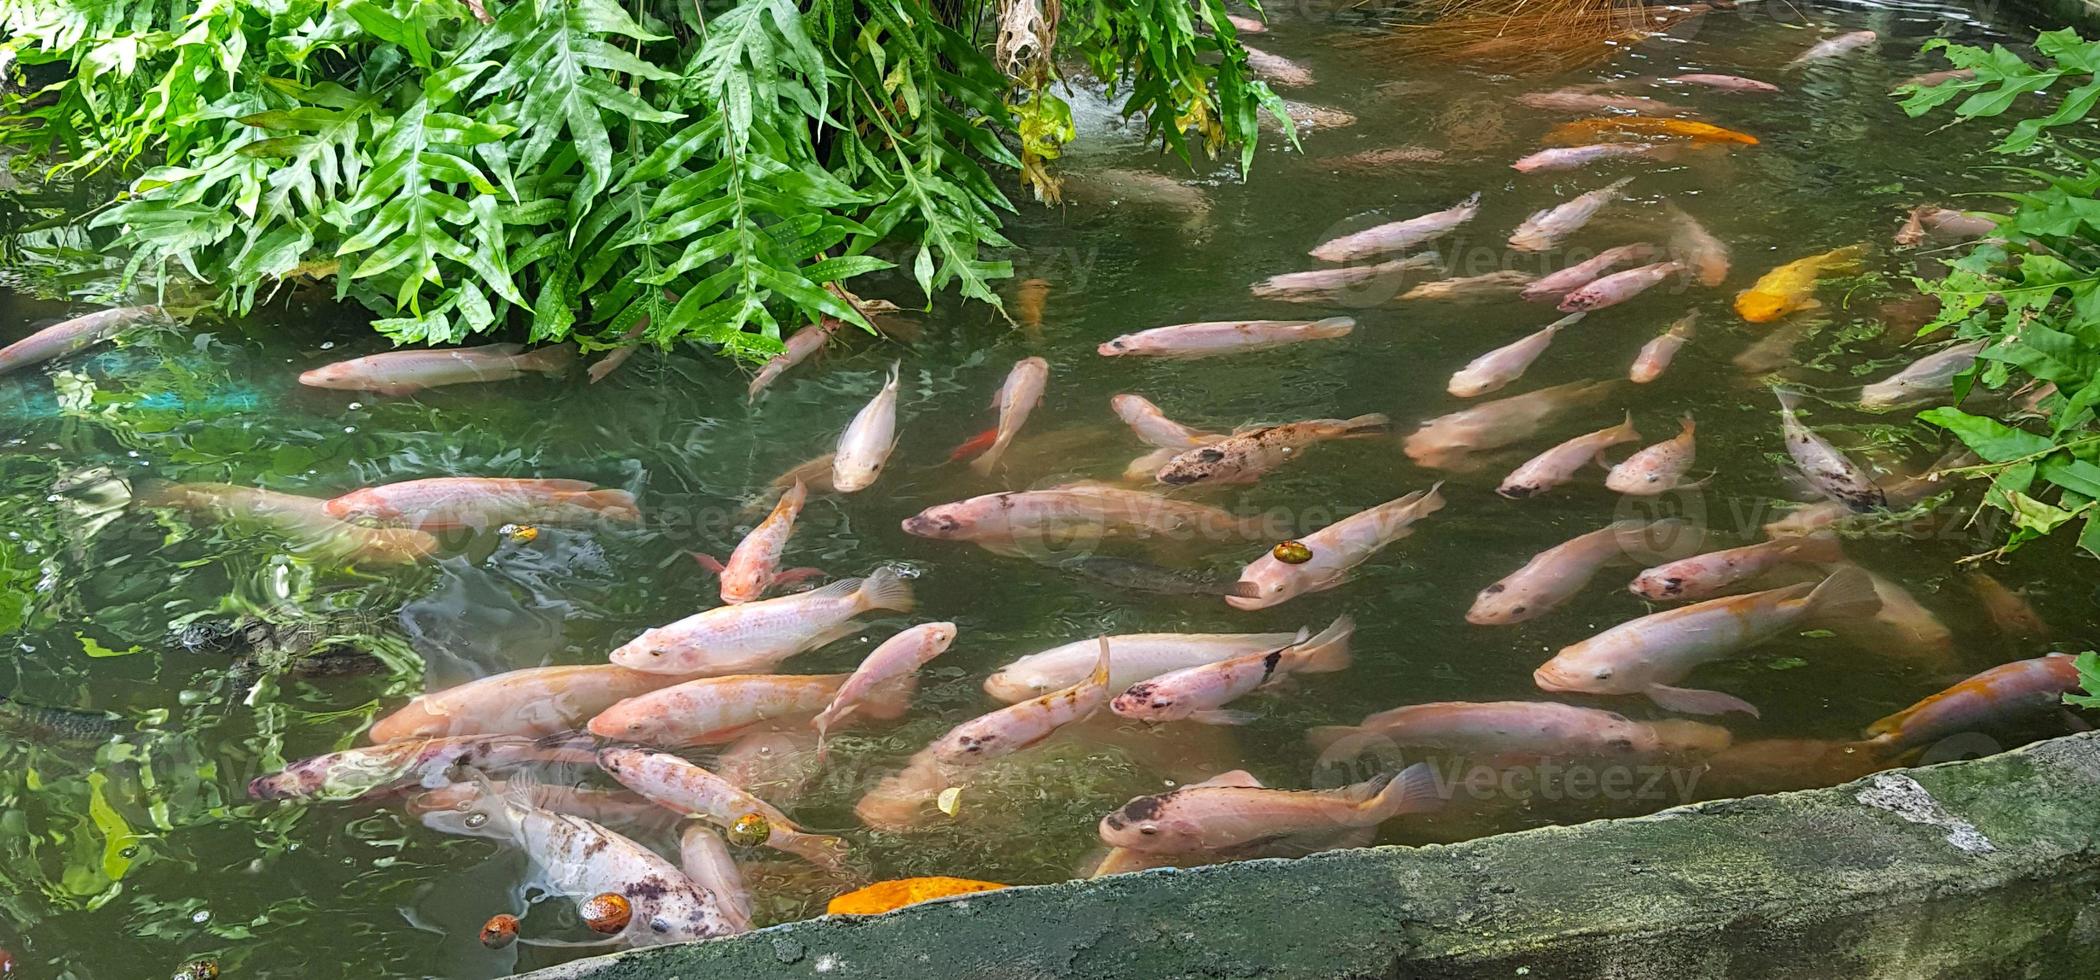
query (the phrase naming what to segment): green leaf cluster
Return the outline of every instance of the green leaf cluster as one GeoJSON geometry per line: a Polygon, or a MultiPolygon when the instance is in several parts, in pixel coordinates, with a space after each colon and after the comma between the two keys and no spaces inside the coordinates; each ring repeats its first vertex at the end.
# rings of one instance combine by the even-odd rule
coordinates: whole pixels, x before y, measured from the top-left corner
{"type": "Polygon", "coordinates": [[[2100,166],[2087,156],[2074,134],[2100,101],[2100,45],[2068,29],[2040,34],[2034,49],[2047,62],[2036,65],[2000,45],[1987,50],[1935,40],[1925,45],[1973,76],[1903,91],[1903,107],[1914,117],[1949,105],[1959,122],[2022,115],[1995,148],[2001,154],[2029,158],[2033,164],[2003,168],[2035,182],[2040,188],[1997,194],[2014,205],[1993,236],[1951,263],[1948,275],[1918,285],[1939,300],[1941,312],[1925,331],[1952,329],[1961,338],[1989,338],[1976,367],[1956,380],[1957,402],[1968,402],[1976,387],[1998,392],[2019,411],[2003,420],[1954,406],[1922,412],[1921,420],[1950,431],[1984,461],[1967,471],[1990,482],[1984,501],[2012,519],[2006,550],[2073,524],[2083,550],[2100,556],[2100,429],[2094,406],[2100,405],[2100,197],[2100,166]],[[2052,105],[2033,96],[2055,92],[2052,105]]]}
{"type": "MultiPolygon", "coordinates": [[[[587,348],[692,340],[747,359],[778,352],[783,329],[825,315],[868,327],[844,289],[849,280],[897,267],[928,297],[946,288],[997,306],[1002,214],[1013,210],[1000,179],[1022,167],[1021,145],[1039,168],[1071,131],[1040,111],[1017,119],[1015,89],[973,38],[998,5],[978,0],[519,0],[0,0],[0,57],[14,85],[0,100],[0,137],[76,173],[118,173],[125,185],[91,222],[128,256],[127,276],[160,282],[173,275],[211,285],[228,312],[244,315],[286,283],[332,280],[336,294],[377,311],[376,328],[401,343],[451,344],[508,328],[536,341],[577,340],[587,348]]],[[[1093,67],[1168,148],[1185,155],[1191,133],[1213,151],[1238,143],[1251,161],[1256,104],[1281,104],[1250,75],[1219,0],[1094,0],[1064,4],[1064,55],[1093,67]]]]}

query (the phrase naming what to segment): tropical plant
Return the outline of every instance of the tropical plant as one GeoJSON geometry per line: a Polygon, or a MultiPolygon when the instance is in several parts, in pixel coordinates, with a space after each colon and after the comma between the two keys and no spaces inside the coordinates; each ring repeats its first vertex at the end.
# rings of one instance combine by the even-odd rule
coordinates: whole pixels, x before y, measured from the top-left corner
{"type": "Polygon", "coordinates": [[[2001,117],[2026,104],[2029,93],[2062,91],[2052,108],[2020,118],[1994,150],[2025,162],[2004,168],[2043,184],[2039,190],[1999,193],[2014,209],[2000,218],[1996,234],[1953,261],[1945,278],[1917,283],[1942,306],[1927,331],[1950,329],[1961,338],[1989,338],[1976,367],[1957,379],[1956,405],[1922,412],[1921,419],[1952,432],[1984,461],[1965,472],[1989,481],[1984,504],[2008,513],[2012,527],[2001,553],[2076,521],[2083,550],[2100,556],[2100,427],[2094,423],[2100,399],[2100,189],[2100,164],[2085,155],[2088,142],[2066,128],[2083,121],[2100,100],[2100,44],[2067,29],[2040,34],[2034,49],[2047,63],[2038,67],[2000,45],[1988,50],[1935,40],[1925,45],[1973,76],[1906,91],[1903,106],[1914,117],[1950,103],[1959,122],[2001,117]],[[2003,420],[1962,407],[1978,386],[2011,396],[2019,411],[2003,420]]]}
{"type": "Polygon", "coordinates": [[[1281,101],[1251,77],[1220,0],[1072,0],[1006,0],[997,12],[988,0],[528,0],[512,5],[462,0],[0,0],[0,56],[16,94],[0,97],[0,136],[73,174],[114,173],[129,184],[90,220],[128,254],[127,279],[183,276],[212,285],[227,311],[243,315],[286,283],[333,278],[335,291],[383,314],[374,326],[399,342],[455,343],[516,324],[534,341],[576,339],[588,348],[690,339],[748,358],[778,351],[782,326],[825,315],[868,326],[843,284],[898,264],[928,297],[945,288],[997,305],[992,281],[1008,274],[1000,214],[1013,209],[994,174],[1016,170],[1041,193],[1055,194],[1047,164],[1071,135],[1069,109],[1050,89],[1058,52],[1084,61],[1166,147],[1185,156],[1191,134],[1213,149],[1236,143],[1250,163],[1258,103],[1281,114],[1281,101]],[[975,38],[996,11],[1003,72],[975,38]]]}

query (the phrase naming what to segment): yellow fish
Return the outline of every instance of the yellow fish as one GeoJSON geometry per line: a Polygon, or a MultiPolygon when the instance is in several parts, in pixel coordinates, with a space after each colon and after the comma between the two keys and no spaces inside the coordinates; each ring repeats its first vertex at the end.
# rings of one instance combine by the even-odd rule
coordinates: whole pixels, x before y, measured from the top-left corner
{"type": "Polygon", "coordinates": [[[1760,140],[1748,134],[1697,121],[1632,116],[1589,118],[1562,124],[1549,132],[1544,141],[1547,145],[1576,146],[1626,139],[1683,139],[1705,143],[1730,143],[1755,146],[1760,140]]]}
{"type": "Polygon", "coordinates": [[[1812,297],[1817,279],[1827,276],[1858,273],[1869,250],[1862,243],[1795,260],[1770,271],[1737,296],[1733,307],[1744,320],[1754,323],[1770,322],[1797,311],[1816,308],[1822,305],[1812,297]]]}
{"type": "Polygon", "coordinates": [[[935,899],[1005,888],[1004,884],[940,876],[881,881],[833,898],[828,904],[827,913],[835,915],[872,915],[935,899]]]}

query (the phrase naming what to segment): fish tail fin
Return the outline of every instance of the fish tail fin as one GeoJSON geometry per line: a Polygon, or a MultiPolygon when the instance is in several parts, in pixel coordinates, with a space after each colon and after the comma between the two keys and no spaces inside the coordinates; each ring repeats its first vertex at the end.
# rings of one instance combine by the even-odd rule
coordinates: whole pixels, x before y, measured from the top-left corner
{"type": "Polygon", "coordinates": [[[1622,191],[1633,182],[1634,178],[1630,176],[1620,179],[1606,186],[1603,190],[1609,192],[1615,196],[1619,196],[1622,191]]]}
{"type": "Polygon", "coordinates": [[[885,385],[886,388],[894,388],[899,385],[901,376],[901,360],[893,360],[891,367],[889,368],[885,385]]]}
{"type": "Polygon", "coordinates": [[[1776,385],[1772,390],[1780,405],[1782,412],[1787,413],[1795,412],[1800,402],[1800,393],[1790,388],[1776,385]]]}
{"type": "Polygon", "coordinates": [[[1476,191],[1459,204],[1458,207],[1465,208],[1477,208],[1482,199],[1482,192],[1476,191]]]}
{"type": "Polygon", "coordinates": [[[998,426],[992,426],[974,435],[957,446],[950,454],[949,462],[957,462],[981,454],[988,449],[996,442],[998,435],[998,426]]]}
{"type": "Polygon", "coordinates": [[[813,834],[795,831],[782,835],[776,827],[773,837],[779,849],[803,858],[833,874],[843,874],[849,870],[848,861],[850,849],[846,841],[836,836],[813,834]]]}
{"type": "Polygon", "coordinates": [[[1110,644],[1106,635],[1099,637],[1099,651],[1096,662],[1087,682],[1089,686],[1105,690],[1109,687],[1111,676],[1110,644]]]}
{"type": "Polygon", "coordinates": [[[1637,441],[1642,437],[1635,426],[1632,414],[1629,408],[1625,413],[1622,423],[1612,429],[1609,434],[1613,440],[1618,442],[1637,441]]]}
{"type": "Polygon", "coordinates": [[[991,476],[1011,441],[1009,433],[1000,432],[996,435],[991,445],[981,454],[969,464],[971,470],[981,476],[991,476]]]}
{"type": "Polygon", "coordinates": [[[1332,339],[1349,335],[1355,329],[1356,323],[1355,318],[1344,316],[1324,318],[1314,322],[1309,332],[1310,336],[1320,339],[1332,339]]]}
{"type": "Polygon", "coordinates": [[[1785,554],[1790,560],[1811,564],[1835,564],[1845,562],[1846,558],[1841,538],[1833,533],[1824,532],[1801,536],[1786,547],[1785,554]]]}
{"type": "Polygon", "coordinates": [[[1302,665],[1298,670],[1310,673],[1333,672],[1348,668],[1353,661],[1351,643],[1356,626],[1352,617],[1343,614],[1321,632],[1297,644],[1302,665]]]}
{"type": "Polygon", "coordinates": [[[1370,413],[1342,421],[1343,437],[1379,435],[1391,431],[1391,422],[1388,416],[1380,413],[1370,413]]]}
{"type": "Polygon", "coordinates": [[[1847,566],[1836,571],[1811,591],[1805,601],[1809,604],[1811,617],[1822,622],[1837,622],[1871,617],[1881,610],[1882,602],[1871,576],[1858,566],[1847,566]]]}
{"type": "Polygon", "coordinates": [[[1680,436],[1688,438],[1692,436],[1696,430],[1696,424],[1694,418],[1688,413],[1681,417],[1680,424],[1680,436]]]}
{"type": "Polygon", "coordinates": [[[884,565],[859,583],[857,591],[858,603],[861,610],[881,609],[897,612],[909,612],[914,608],[916,600],[908,580],[894,568],[884,565]]]}
{"type": "Polygon", "coordinates": [[[1857,243],[1832,251],[1828,256],[1824,269],[1827,273],[1844,274],[1858,273],[1863,266],[1864,261],[1870,253],[1869,247],[1864,243],[1857,243]]]}
{"type": "Polygon", "coordinates": [[[521,356],[517,362],[519,369],[554,375],[567,374],[574,366],[578,357],[575,347],[570,344],[560,344],[537,349],[521,356]]]}
{"type": "Polygon", "coordinates": [[[1394,776],[1359,808],[1379,822],[1404,814],[1430,812],[1441,808],[1444,802],[1439,793],[1434,772],[1427,762],[1413,764],[1394,776]]]}

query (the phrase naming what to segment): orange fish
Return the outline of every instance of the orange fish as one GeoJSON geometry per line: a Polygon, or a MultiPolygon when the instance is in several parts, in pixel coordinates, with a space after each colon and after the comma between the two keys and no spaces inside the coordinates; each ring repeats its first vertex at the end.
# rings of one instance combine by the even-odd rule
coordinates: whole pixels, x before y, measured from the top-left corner
{"type": "Polygon", "coordinates": [[[1546,135],[1544,144],[1554,146],[1579,146],[1619,140],[1666,140],[1683,139],[1695,142],[1756,145],[1760,140],[1748,134],[1697,121],[1629,116],[1580,119],[1557,126],[1546,135]]]}
{"type": "Polygon", "coordinates": [[[1821,305],[1812,295],[1817,281],[1824,276],[1858,273],[1868,252],[1866,245],[1858,244],[1802,258],[1773,269],[1736,297],[1733,307],[1743,319],[1752,323],[1770,322],[1797,311],[1816,308],[1821,305]]]}
{"type": "Polygon", "coordinates": [[[947,460],[951,463],[973,458],[988,450],[996,440],[999,430],[994,426],[974,435],[957,446],[951,453],[947,460]]]}
{"type": "Polygon", "coordinates": [[[1005,884],[942,876],[931,876],[891,880],[878,882],[831,899],[826,912],[833,915],[873,915],[936,899],[1006,888],[1005,884]]]}
{"type": "Polygon", "coordinates": [[[1049,281],[1039,278],[1031,278],[1021,282],[1015,291],[1017,321],[1030,332],[1039,331],[1042,325],[1044,308],[1050,289],[1049,281]]]}

